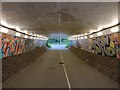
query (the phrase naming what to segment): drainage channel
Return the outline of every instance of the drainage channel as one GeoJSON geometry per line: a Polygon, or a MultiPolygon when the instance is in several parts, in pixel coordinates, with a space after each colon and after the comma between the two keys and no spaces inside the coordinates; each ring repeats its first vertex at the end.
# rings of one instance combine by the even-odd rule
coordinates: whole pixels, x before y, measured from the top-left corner
{"type": "Polygon", "coordinates": [[[64,71],[67,82],[69,90],[71,90],[71,86],[68,75],[66,69],[65,65],[62,54],[61,49],[59,49],[60,51],[61,61],[58,63],[61,64],[63,67],[64,71]]]}

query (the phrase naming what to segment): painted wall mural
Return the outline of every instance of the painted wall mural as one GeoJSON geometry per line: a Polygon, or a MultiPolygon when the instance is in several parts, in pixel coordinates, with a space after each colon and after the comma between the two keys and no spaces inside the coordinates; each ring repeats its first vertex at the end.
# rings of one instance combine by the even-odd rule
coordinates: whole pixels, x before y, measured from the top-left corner
{"type": "Polygon", "coordinates": [[[97,37],[90,39],[79,40],[79,43],[82,49],[83,49],[96,54],[100,54],[106,56],[118,57],[119,59],[120,55],[120,33],[114,33],[116,34],[111,34],[98,37],[97,37]]]}
{"type": "Polygon", "coordinates": [[[13,55],[22,53],[23,47],[24,49],[25,39],[22,39],[15,36],[11,36],[6,34],[2,34],[2,57],[5,57],[13,55]]]}
{"type": "Polygon", "coordinates": [[[0,38],[1,36],[0,41],[0,59],[5,57],[14,55],[24,53],[22,52],[27,52],[36,48],[36,47],[40,47],[44,44],[40,43],[41,41],[40,40],[36,40],[26,39],[14,36],[13,36],[6,34],[0,34],[1,35],[0,38]]]}

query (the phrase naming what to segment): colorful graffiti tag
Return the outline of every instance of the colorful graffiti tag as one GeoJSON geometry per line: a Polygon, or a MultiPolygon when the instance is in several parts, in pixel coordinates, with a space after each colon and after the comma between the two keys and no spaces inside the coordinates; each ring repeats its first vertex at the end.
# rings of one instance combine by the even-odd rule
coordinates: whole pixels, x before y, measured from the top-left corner
{"type": "Polygon", "coordinates": [[[22,39],[15,36],[11,36],[6,34],[2,34],[2,57],[5,57],[13,55],[22,53],[23,47],[24,49],[25,39],[22,39]]]}
{"type": "Polygon", "coordinates": [[[98,54],[100,54],[106,56],[110,56],[115,57],[120,53],[118,52],[120,48],[120,33],[114,33],[116,34],[111,34],[98,37],[97,37],[90,39],[79,40],[79,41],[81,48],[93,53],[98,54]]]}
{"type": "MultiPolygon", "coordinates": [[[[0,56],[0,60],[2,57],[2,38],[0,38],[0,56]]],[[[0,37],[2,36],[2,33],[0,33],[0,37]]]]}
{"type": "Polygon", "coordinates": [[[43,43],[44,42],[40,40],[36,40],[26,39],[14,36],[6,34],[2,34],[1,32],[0,37],[1,37],[0,40],[0,59],[1,59],[5,57],[14,55],[19,54],[26,52],[27,52],[36,48],[36,47],[40,47],[44,45],[43,43]]]}

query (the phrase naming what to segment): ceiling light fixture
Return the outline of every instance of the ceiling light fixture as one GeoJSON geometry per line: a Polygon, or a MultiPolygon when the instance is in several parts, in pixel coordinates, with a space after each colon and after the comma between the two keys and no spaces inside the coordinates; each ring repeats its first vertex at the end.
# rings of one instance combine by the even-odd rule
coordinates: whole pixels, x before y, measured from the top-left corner
{"type": "Polygon", "coordinates": [[[102,32],[98,32],[98,36],[101,36],[102,34],[102,32]]]}
{"type": "Polygon", "coordinates": [[[26,36],[25,34],[25,38],[28,38],[27,34],[26,36]]]}
{"type": "Polygon", "coordinates": [[[7,26],[8,25],[7,22],[3,21],[2,19],[1,21],[1,25],[7,26]]]}
{"type": "Polygon", "coordinates": [[[20,36],[20,33],[16,32],[16,36],[20,36]]]}
{"type": "Polygon", "coordinates": [[[97,30],[97,31],[102,30],[103,27],[101,26],[99,26],[97,30]]]}
{"type": "Polygon", "coordinates": [[[83,37],[86,39],[87,39],[87,36],[83,37]]]}
{"type": "Polygon", "coordinates": [[[112,33],[117,32],[119,31],[119,27],[118,26],[116,27],[111,28],[111,32],[114,32],[112,33]]]}
{"type": "Polygon", "coordinates": [[[118,24],[119,20],[118,22],[118,19],[113,19],[112,21],[112,25],[114,25],[118,24]]]}
{"type": "Polygon", "coordinates": [[[28,33],[26,29],[25,31],[23,31],[26,35],[28,33]]]}
{"type": "Polygon", "coordinates": [[[86,35],[87,35],[87,33],[83,34],[86,35]]]}
{"type": "Polygon", "coordinates": [[[94,36],[92,35],[88,36],[91,38],[94,36]]]}
{"type": "Polygon", "coordinates": [[[15,28],[17,29],[15,30],[20,31],[20,28],[18,27],[15,28]]]}
{"type": "Polygon", "coordinates": [[[94,32],[94,30],[90,30],[90,34],[94,32]]]}
{"type": "Polygon", "coordinates": [[[83,37],[79,38],[82,39],[83,39],[83,37]]]}
{"type": "Polygon", "coordinates": [[[1,27],[0,31],[3,33],[8,33],[8,29],[1,27]]]}

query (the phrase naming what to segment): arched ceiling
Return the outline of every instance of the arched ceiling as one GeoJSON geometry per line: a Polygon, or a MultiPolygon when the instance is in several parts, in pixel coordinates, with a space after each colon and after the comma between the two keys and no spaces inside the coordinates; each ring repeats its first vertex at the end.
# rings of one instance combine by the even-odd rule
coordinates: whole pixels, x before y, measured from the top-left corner
{"type": "Polygon", "coordinates": [[[88,32],[92,29],[96,29],[101,25],[106,25],[112,22],[112,20],[117,18],[118,16],[118,3],[116,2],[3,2],[2,5],[2,18],[9,24],[14,26],[18,26],[23,30],[27,29],[26,30],[35,32],[36,33],[50,35],[48,34],[63,32],[61,33],[74,34],[78,34],[88,32]],[[62,13],[61,14],[60,20],[61,18],[60,26],[58,25],[59,23],[59,16],[58,12],[62,13]]]}

